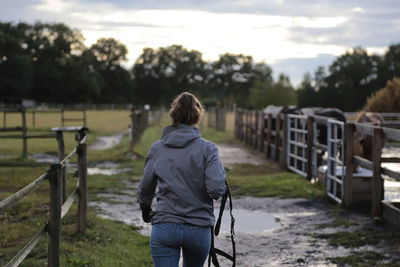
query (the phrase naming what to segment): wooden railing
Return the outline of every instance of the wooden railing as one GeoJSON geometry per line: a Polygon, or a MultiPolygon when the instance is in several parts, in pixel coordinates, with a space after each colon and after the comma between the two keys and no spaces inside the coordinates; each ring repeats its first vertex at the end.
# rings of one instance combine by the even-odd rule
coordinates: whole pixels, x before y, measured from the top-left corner
{"type": "MultiPolygon", "coordinates": [[[[348,207],[354,204],[356,196],[360,189],[355,182],[356,179],[353,174],[356,164],[372,171],[372,178],[366,186],[370,188],[371,193],[366,198],[372,200],[372,216],[378,218],[382,218],[382,204],[384,188],[382,174],[400,181],[400,173],[381,166],[381,163],[400,163],[400,156],[396,158],[382,158],[382,149],[385,143],[391,141],[400,143],[400,129],[381,127],[368,124],[347,123],[345,126],[345,134],[336,138],[346,147],[344,160],[342,156],[341,164],[344,163],[345,177],[341,181],[343,184],[342,200],[344,205],[348,207]],[[372,138],[373,142],[373,151],[371,160],[366,159],[356,155],[353,149],[353,145],[355,133],[359,133],[372,138]]],[[[249,110],[237,108],[235,115],[235,123],[234,136],[246,144],[265,152],[266,157],[280,162],[281,168],[286,169],[288,166],[288,115],[277,113],[264,113],[260,111],[249,110]]],[[[314,178],[318,176],[318,172],[314,171],[319,167],[313,154],[317,150],[323,152],[328,150],[327,145],[321,143],[315,138],[318,133],[317,127],[327,127],[328,123],[332,123],[332,119],[328,117],[314,116],[304,116],[306,127],[302,126],[302,130],[297,132],[305,133],[306,137],[299,138],[295,137],[297,143],[301,143],[301,147],[305,148],[305,153],[296,154],[294,150],[295,157],[301,157],[305,167],[301,172],[309,179],[314,178]]],[[[336,198],[341,198],[340,193],[336,198]]],[[[367,194],[364,190],[362,194],[367,194]]],[[[333,169],[333,173],[337,172],[333,169]]]]}
{"type": "Polygon", "coordinates": [[[78,230],[81,234],[85,232],[87,225],[87,148],[86,142],[87,138],[85,134],[84,126],[68,130],[78,130],[76,137],[78,144],[69,154],[57,163],[51,164],[47,171],[28,185],[0,202],[0,212],[2,212],[10,207],[26,196],[39,188],[47,179],[50,183],[50,215],[47,223],[40,228],[40,229],[26,245],[5,265],[7,266],[17,266],[21,263],[37,244],[44,235],[48,232],[48,266],[60,266],[60,248],[61,220],[67,214],[73,203],[77,194],[79,198],[78,203],[78,230]],[[78,160],[78,172],[79,178],[75,189],[68,198],[62,197],[65,193],[66,184],[63,180],[63,174],[65,176],[66,168],[68,163],[75,154],[77,154],[78,160]]]}
{"type": "Polygon", "coordinates": [[[67,121],[72,121],[76,122],[77,121],[82,122],[85,127],[87,126],[87,122],[86,111],[85,109],[61,109],[61,123],[63,127],[67,121]],[[81,117],[66,117],[65,114],[67,111],[68,113],[75,112],[82,112],[81,117]]]}
{"type": "Polygon", "coordinates": [[[400,163],[400,156],[395,158],[382,158],[382,151],[385,141],[394,140],[392,141],[400,142],[400,130],[391,128],[381,127],[356,123],[347,123],[345,127],[346,155],[346,167],[345,192],[344,196],[345,204],[349,206],[354,203],[354,198],[357,188],[353,185],[354,181],[353,173],[356,165],[362,166],[362,167],[372,171],[371,185],[372,195],[372,209],[371,213],[374,218],[382,218],[382,204],[384,189],[384,184],[382,175],[385,175],[400,182],[400,173],[391,170],[387,168],[381,167],[381,163],[400,163]],[[367,159],[355,154],[353,147],[354,139],[357,135],[354,133],[358,133],[368,137],[372,137],[372,159],[367,159]]]}

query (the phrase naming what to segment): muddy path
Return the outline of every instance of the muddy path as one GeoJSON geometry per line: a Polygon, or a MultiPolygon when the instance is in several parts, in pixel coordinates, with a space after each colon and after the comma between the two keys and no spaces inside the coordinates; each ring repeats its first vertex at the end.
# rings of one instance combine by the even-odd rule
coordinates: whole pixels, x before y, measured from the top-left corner
{"type": "MultiPolygon", "coordinates": [[[[273,198],[235,197],[233,201],[234,209],[233,213],[236,220],[235,234],[237,257],[237,266],[338,266],[330,261],[329,258],[347,256],[356,251],[374,251],[385,256],[389,259],[393,258],[392,252],[382,241],[376,245],[370,245],[349,249],[342,247],[334,247],[329,245],[327,240],[314,237],[313,234],[331,233],[346,231],[350,232],[359,230],[366,227],[379,230],[379,226],[372,225],[370,217],[360,214],[348,213],[346,219],[353,222],[350,226],[327,227],[320,229],[318,225],[330,223],[335,219],[332,204],[324,201],[312,201],[300,198],[283,199],[273,198]]],[[[100,194],[99,196],[107,198],[111,201],[103,202],[90,202],[90,205],[97,208],[99,217],[120,221],[138,227],[141,234],[150,235],[151,225],[142,223],[140,209],[136,202],[138,182],[125,181],[125,189],[119,194],[100,194]]],[[[221,159],[225,167],[229,167],[237,163],[270,164],[259,152],[251,151],[240,145],[218,145],[221,159]]],[[[221,248],[226,251],[230,251],[231,245],[229,230],[229,218],[225,217],[222,226],[222,231],[215,241],[216,247],[221,248]]],[[[230,266],[229,262],[221,258],[221,266],[230,266]]],[[[216,212],[220,203],[216,203],[216,212]]],[[[225,212],[226,217],[229,212],[225,212]]]]}

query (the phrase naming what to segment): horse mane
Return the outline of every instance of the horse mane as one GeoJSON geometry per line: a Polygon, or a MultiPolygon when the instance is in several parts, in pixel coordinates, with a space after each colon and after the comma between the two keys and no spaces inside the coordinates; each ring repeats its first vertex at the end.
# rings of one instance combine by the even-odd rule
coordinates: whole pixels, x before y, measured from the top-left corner
{"type": "Polygon", "coordinates": [[[356,123],[360,123],[371,122],[376,124],[380,124],[384,122],[384,118],[379,114],[374,112],[367,112],[363,110],[361,111],[360,111],[355,120],[356,123]]]}
{"type": "Polygon", "coordinates": [[[360,111],[355,120],[356,123],[360,123],[365,122],[365,117],[366,113],[363,109],[362,111],[360,111]]]}

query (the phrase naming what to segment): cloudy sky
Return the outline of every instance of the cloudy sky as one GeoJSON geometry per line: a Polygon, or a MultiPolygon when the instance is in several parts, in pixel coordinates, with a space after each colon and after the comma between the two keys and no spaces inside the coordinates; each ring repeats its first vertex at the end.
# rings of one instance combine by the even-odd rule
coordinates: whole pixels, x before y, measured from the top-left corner
{"type": "Polygon", "coordinates": [[[300,82],[305,72],[314,72],[319,65],[328,66],[335,57],[356,46],[361,46],[372,53],[382,54],[390,44],[400,43],[400,0],[394,0],[225,0],[70,0],[0,0],[0,21],[5,22],[62,22],[73,28],[80,29],[85,37],[88,47],[100,37],[113,37],[125,44],[129,50],[129,60],[124,64],[130,68],[145,46],[155,48],[177,44],[202,52],[204,60],[217,60],[219,55],[227,52],[251,55],[256,62],[263,61],[272,66],[275,75],[281,72],[288,74],[295,85],[300,82]]]}

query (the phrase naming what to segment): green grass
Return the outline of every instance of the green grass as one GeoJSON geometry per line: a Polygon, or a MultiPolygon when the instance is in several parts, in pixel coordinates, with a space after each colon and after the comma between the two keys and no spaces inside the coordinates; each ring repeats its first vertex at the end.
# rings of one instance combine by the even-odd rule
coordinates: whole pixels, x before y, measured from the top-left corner
{"type": "MultiPolygon", "coordinates": [[[[128,128],[129,122],[129,111],[125,110],[103,110],[99,111],[93,110],[89,110],[87,113],[88,140],[89,144],[97,140],[97,136],[102,136],[120,132],[128,128]]],[[[28,134],[46,134],[51,133],[51,128],[54,127],[61,126],[61,116],[59,112],[57,113],[37,113],[35,127],[32,126],[31,114],[28,112],[27,119],[28,134]]],[[[28,154],[39,153],[44,153],[57,155],[57,142],[55,138],[49,139],[28,139],[28,154]]],[[[22,156],[22,139],[6,139],[0,138],[0,155],[6,155],[18,158],[22,156]]],[[[7,116],[7,127],[12,127],[21,126],[21,115],[17,113],[9,113],[7,116]]],[[[65,151],[69,152],[76,146],[76,142],[74,136],[75,133],[64,133],[65,151]]],[[[65,117],[79,117],[80,114],[76,112],[69,112],[65,117]]],[[[65,126],[82,125],[82,122],[69,122],[65,126]]],[[[3,133],[0,135],[6,135],[11,134],[20,136],[21,132],[10,132],[8,133],[3,133]]]]}
{"type": "Polygon", "coordinates": [[[352,266],[366,267],[375,266],[388,266],[386,267],[393,266],[398,266],[397,263],[394,263],[390,261],[386,263],[382,263],[380,264],[377,262],[381,262],[387,260],[387,257],[381,253],[380,253],[373,251],[352,251],[349,256],[328,258],[330,261],[341,266],[347,265],[352,266]]]}
{"type": "MultiPolygon", "coordinates": [[[[258,197],[270,197],[293,198],[317,199],[325,197],[325,191],[319,184],[312,184],[304,178],[296,174],[289,172],[285,172],[271,173],[267,171],[264,173],[244,173],[241,170],[237,171],[234,169],[240,169],[240,166],[235,165],[231,171],[227,172],[228,180],[233,195],[242,195],[258,197]]],[[[269,162],[272,165],[277,163],[269,162]]],[[[256,166],[254,170],[257,170],[256,166]]]]}
{"type": "MultiPolygon", "coordinates": [[[[152,266],[149,248],[149,238],[141,235],[134,228],[115,221],[102,219],[96,216],[94,208],[88,207],[88,215],[89,225],[85,235],[77,234],[76,202],[63,220],[61,243],[61,266],[152,266]]],[[[0,262],[0,266],[5,265],[32,237],[47,221],[49,204],[49,186],[47,182],[36,191],[20,201],[15,205],[0,214],[0,262]]],[[[128,172],[113,176],[99,175],[92,175],[88,177],[88,201],[98,200],[97,193],[117,193],[124,189],[123,180],[139,180],[142,174],[144,158],[133,160],[128,157],[129,139],[126,135],[119,146],[103,151],[88,151],[88,163],[107,160],[119,162],[123,168],[129,167],[133,169],[128,172]]],[[[0,168],[0,199],[4,199],[32,181],[44,172],[46,168],[40,167],[38,168],[0,168]]],[[[43,266],[47,264],[47,238],[44,238],[23,262],[20,266],[43,266]]],[[[42,143],[32,143],[32,151],[48,152],[52,149],[56,150],[57,145],[42,143]]],[[[71,194],[76,182],[70,173],[67,182],[67,192],[71,194]]],[[[12,161],[25,162],[29,159],[13,159],[12,161]]],[[[139,143],[145,147],[149,141],[139,143]]],[[[115,131],[121,131],[117,124],[115,131]]],[[[89,138],[93,138],[89,132],[89,138]]]]}
{"type": "Polygon", "coordinates": [[[329,245],[336,247],[341,246],[348,248],[353,248],[368,245],[376,245],[383,240],[397,240],[400,236],[394,232],[384,232],[375,230],[371,228],[365,228],[367,229],[358,230],[350,232],[342,231],[328,234],[324,233],[320,234],[314,234],[313,237],[318,238],[327,239],[329,245]]]}

